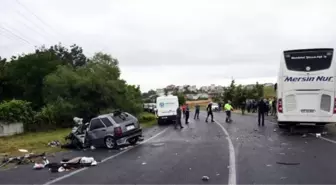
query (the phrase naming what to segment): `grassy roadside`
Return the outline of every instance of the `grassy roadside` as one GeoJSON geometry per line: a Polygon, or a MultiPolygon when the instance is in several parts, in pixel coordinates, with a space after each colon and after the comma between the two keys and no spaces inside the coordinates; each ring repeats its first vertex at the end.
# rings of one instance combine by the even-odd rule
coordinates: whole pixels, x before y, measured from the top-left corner
{"type": "MultiPolygon", "coordinates": [[[[18,155],[22,155],[24,153],[19,152],[18,149],[25,149],[29,151],[29,152],[38,153],[44,152],[49,153],[53,153],[58,152],[64,150],[59,147],[48,147],[48,143],[54,140],[59,140],[62,144],[66,142],[65,141],[64,137],[70,133],[71,129],[58,129],[58,130],[46,132],[28,133],[16,135],[15,136],[3,137],[0,138],[0,157],[6,154],[12,156],[18,155]]],[[[157,124],[155,117],[151,120],[142,120],[140,121],[142,128],[148,128],[157,124]]],[[[144,115],[148,117],[153,115],[144,115]]]]}
{"type": "Polygon", "coordinates": [[[63,150],[59,147],[49,147],[48,144],[50,141],[57,140],[61,142],[63,144],[65,140],[64,137],[70,133],[71,129],[58,129],[58,130],[46,132],[31,133],[27,133],[13,136],[5,137],[1,137],[0,140],[0,155],[6,155],[4,154],[13,155],[21,155],[23,154],[18,151],[18,149],[25,149],[29,151],[30,152],[36,153],[45,152],[50,153],[57,152],[63,150]]]}

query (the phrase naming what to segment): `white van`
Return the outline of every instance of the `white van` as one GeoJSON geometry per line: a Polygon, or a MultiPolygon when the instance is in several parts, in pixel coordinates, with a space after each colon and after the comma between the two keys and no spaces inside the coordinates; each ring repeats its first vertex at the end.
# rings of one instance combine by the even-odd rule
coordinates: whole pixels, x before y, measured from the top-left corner
{"type": "Polygon", "coordinates": [[[329,48],[310,49],[294,50],[285,51],[282,53],[278,78],[277,89],[277,111],[278,123],[280,127],[285,127],[291,124],[306,124],[323,125],[327,123],[332,123],[336,122],[336,82],[334,79],[336,76],[336,64],[333,58],[334,49],[329,48]]]}
{"type": "Polygon", "coordinates": [[[170,96],[165,96],[157,97],[156,101],[157,115],[158,120],[158,124],[161,124],[165,122],[172,122],[176,120],[176,111],[179,105],[178,101],[178,97],[176,96],[168,95],[170,96]]]}

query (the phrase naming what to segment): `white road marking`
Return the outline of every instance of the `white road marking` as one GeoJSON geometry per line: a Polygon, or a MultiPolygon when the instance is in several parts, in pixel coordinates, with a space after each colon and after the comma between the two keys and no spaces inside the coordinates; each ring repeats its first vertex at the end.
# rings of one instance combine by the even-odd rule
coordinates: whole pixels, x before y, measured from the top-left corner
{"type": "MultiPolygon", "coordinates": [[[[101,163],[103,163],[120,155],[127,152],[128,151],[136,147],[146,143],[162,134],[170,127],[168,127],[163,130],[155,135],[144,141],[139,143],[139,144],[135,146],[122,151],[114,155],[108,157],[102,160],[101,163]]],[[[77,170],[65,175],[52,180],[45,183],[42,185],[50,185],[57,182],[72,176],[83,171],[87,170],[88,168],[89,167],[85,167],[78,170],[77,170]]]]}
{"type": "Polygon", "coordinates": [[[228,132],[222,125],[215,120],[214,120],[217,125],[222,129],[225,134],[229,144],[229,177],[228,184],[231,185],[236,185],[236,165],[235,152],[233,144],[228,132]]]}

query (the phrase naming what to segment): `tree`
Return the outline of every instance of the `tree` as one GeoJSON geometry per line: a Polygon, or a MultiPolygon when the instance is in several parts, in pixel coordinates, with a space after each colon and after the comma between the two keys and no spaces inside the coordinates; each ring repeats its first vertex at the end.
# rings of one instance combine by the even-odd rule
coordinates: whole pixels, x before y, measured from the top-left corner
{"type": "Polygon", "coordinates": [[[179,105],[182,105],[186,103],[186,101],[185,97],[182,93],[178,93],[177,95],[179,103],[179,105]]]}

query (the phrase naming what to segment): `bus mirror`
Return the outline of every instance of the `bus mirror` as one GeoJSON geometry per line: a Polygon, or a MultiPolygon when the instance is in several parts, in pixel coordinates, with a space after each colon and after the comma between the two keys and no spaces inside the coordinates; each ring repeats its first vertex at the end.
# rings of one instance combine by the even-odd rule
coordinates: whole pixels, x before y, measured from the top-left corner
{"type": "Polygon", "coordinates": [[[275,83],[274,85],[274,89],[276,92],[277,88],[277,83],[275,83]]]}

